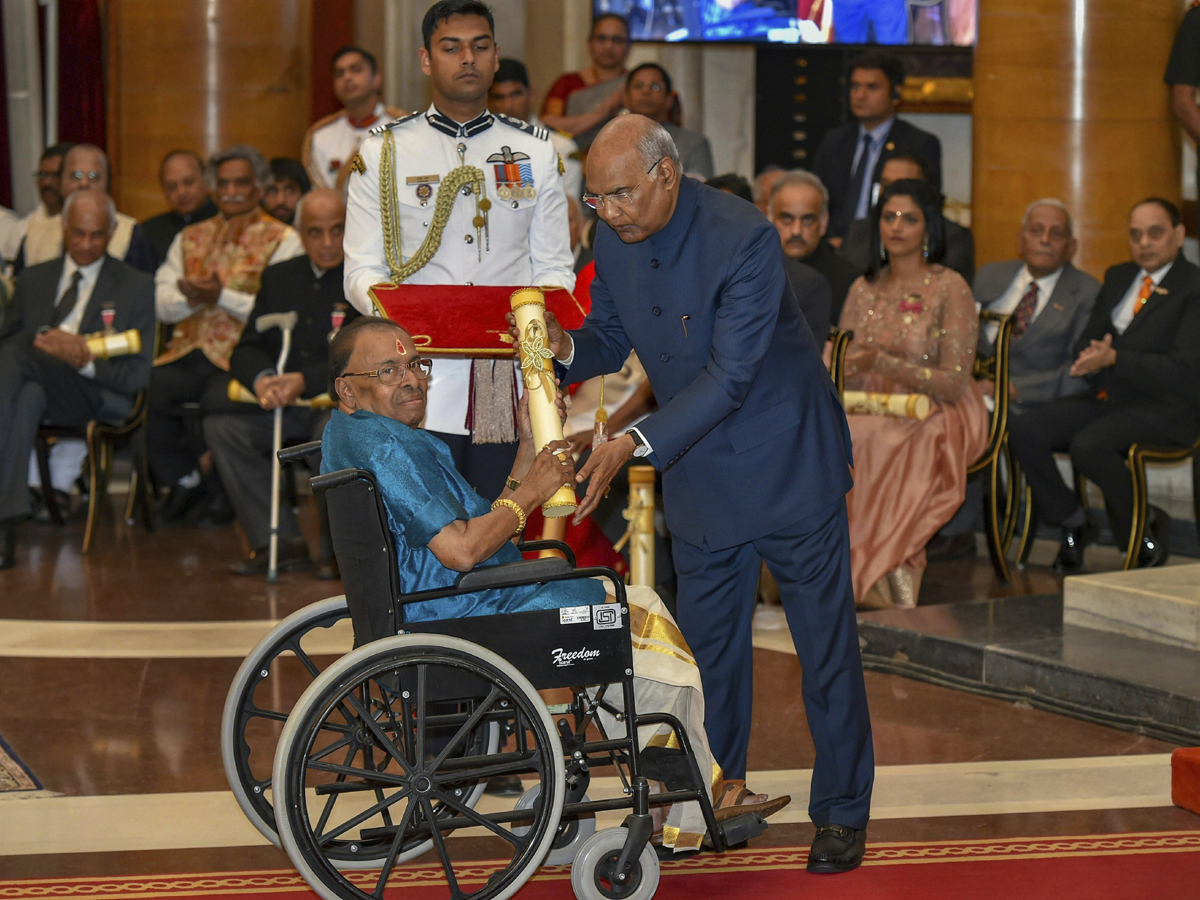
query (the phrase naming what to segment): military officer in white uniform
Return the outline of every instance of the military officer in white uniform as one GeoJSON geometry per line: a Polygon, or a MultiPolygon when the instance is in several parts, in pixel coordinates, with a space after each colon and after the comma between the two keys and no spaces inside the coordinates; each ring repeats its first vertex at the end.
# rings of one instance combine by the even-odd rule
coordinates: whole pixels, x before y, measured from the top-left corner
{"type": "MultiPolygon", "coordinates": [[[[363,314],[374,313],[369,287],[394,280],[397,263],[404,269],[405,284],[531,285],[575,287],[566,198],[562,184],[562,164],[544,129],[487,111],[487,95],[498,64],[492,15],[486,6],[474,0],[442,0],[428,10],[423,25],[422,70],[430,77],[434,102],[429,109],[375,129],[362,145],[348,184],[348,207],[345,237],[345,290],[348,300],[363,314]],[[482,196],[466,183],[456,194],[436,250],[426,263],[414,258],[434,223],[438,192],[452,172],[466,165],[483,171],[482,196]],[[399,235],[383,226],[380,201],[380,178],[391,181],[396,201],[384,212],[398,220],[399,235]]],[[[439,357],[434,364],[424,427],[447,442],[459,469],[483,496],[496,496],[502,489],[516,451],[515,430],[507,441],[480,443],[479,378],[491,377],[496,385],[507,386],[509,362],[478,361],[474,367],[474,437],[466,422],[472,391],[472,360],[439,357]]]]}

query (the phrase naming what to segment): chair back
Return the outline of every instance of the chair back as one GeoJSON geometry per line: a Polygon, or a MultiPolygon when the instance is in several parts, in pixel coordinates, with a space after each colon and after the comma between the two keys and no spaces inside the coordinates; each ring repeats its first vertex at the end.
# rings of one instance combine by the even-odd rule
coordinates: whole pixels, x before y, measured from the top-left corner
{"type": "Polygon", "coordinates": [[[973,374],[977,380],[988,380],[995,383],[994,406],[990,423],[987,446],[977,461],[970,467],[969,472],[973,473],[985,467],[996,458],[1007,436],[1007,423],[1009,412],[1009,357],[1014,321],[1011,315],[984,310],[980,312],[980,329],[991,323],[999,325],[994,347],[994,356],[975,359],[973,374]]]}
{"type": "Polygon", "coordinates": [[[356,648],[374,640],[395,635],[403,619],[399,604],[399,577],[397,556],[382,497],[373,473],[359,469],[346,469],[314,477],[311,482],[314,492],[322,493],[326,502],[333,545],[353,626],[356,648]]]}
{"type": "Polygon", "coordinates": [[[854,332],[850,330],[842,330],[836,327],[830,327],[828,338],[831,344],[830,373],[840,398],[844,396],[845,359],[848,348],[854,337],[854,332]]]}

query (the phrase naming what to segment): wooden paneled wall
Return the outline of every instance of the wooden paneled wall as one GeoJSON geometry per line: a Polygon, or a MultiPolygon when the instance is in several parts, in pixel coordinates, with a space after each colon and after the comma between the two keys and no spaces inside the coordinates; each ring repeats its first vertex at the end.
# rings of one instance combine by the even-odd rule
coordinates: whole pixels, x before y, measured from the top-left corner
{"type": "Polygon", "coordinates": [[[311,0],[122,0],[108,4],[109,96],[109,148],[114,168],[113,193],[119,209],[140,219],[166,209],[157,178],[161,157],[174,148],[192,149],[205,156],[231,143],[249,143],[269,157],[281,155],[296,156],[309,122],[309,93],[311,0]]]}
{"type": "Polygon", "coordinates": [[[1155,194],[1178,202],[1181,188],[1179,141],[1170,112],[1168,90],[1162,79],[1180,14],[1180,3],[1158,0],[982,0],[974,74],[973,224],[979,264],[1014,257],[1016,233],[1025,205],[1046,195],[1062,199],[1073,211],[1080,248],[1075,264],[1099,277],[1107,266],[1130,258],[1125,232],[1128,210],[1138,199],[1155,194]]]}

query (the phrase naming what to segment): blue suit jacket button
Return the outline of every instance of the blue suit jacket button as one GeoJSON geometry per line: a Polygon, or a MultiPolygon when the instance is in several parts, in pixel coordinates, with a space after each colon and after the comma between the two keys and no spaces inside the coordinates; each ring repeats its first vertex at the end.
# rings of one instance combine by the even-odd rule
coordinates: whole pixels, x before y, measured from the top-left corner
{"type": "Polygon", "coordinates": [[[657,316],[661,316],[661,308],[656,306],[652,308],[653,315],[657,316]]]}
{"type": "Polygon", "coordinates": [[[650,262],[651,267],[654,268],[658,268],[660,262],[656,259],[652,259],[650,262]]]}
{"type": "Polygon", "coordinates": [[[660,355],[660,361],[665,363],[669,361],[669,355],[665,353],[664,353],[660,355]]]}

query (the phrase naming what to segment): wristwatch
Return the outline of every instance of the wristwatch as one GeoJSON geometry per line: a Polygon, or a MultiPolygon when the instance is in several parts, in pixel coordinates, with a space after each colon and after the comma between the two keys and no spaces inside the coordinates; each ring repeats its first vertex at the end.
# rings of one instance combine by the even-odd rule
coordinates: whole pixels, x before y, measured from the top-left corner
{"type": "Polygon", "coordinates": [[[632,438],[634,445],[633,455],[637,458],[643,458],[649,455],[651,451],[650,447],[645,441],[639,431],[635,429],[631,429],[624,433],[632,438]]]}

